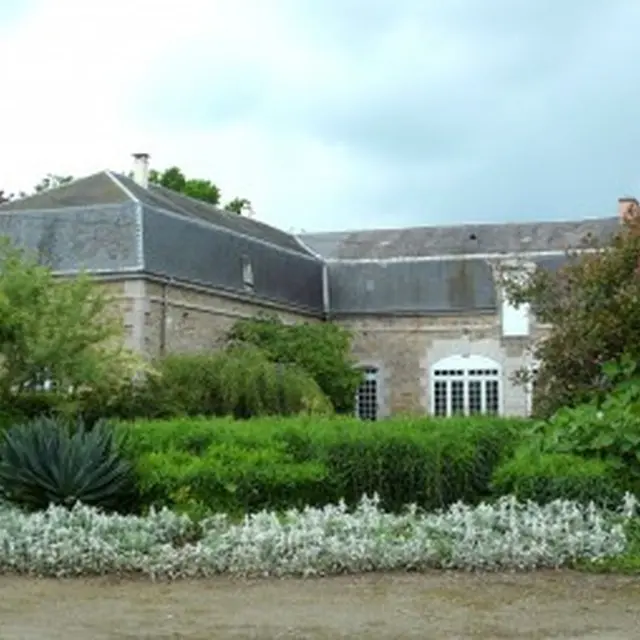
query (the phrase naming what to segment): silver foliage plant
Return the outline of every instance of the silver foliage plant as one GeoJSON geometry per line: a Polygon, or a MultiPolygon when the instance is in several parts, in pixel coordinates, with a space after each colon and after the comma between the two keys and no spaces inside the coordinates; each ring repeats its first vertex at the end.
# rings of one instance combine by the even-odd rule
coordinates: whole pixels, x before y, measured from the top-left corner
{"type": "Polygon", "coordinates": [[[599,559],[624,553],[626,541],[622,522],[636,513],[638,501],[628,494],[618,514],[602,512],[592,505],[584,508],[572,502],[557,501],[541,507],[533,503],[520,504],[512,497],[474,507],[457,504],[442,513],[422,514],[413,506],[402,516],[380,511],[377,497],[363,498],[356,511],[349,513],[344,504],[277,514],[265,512],[247,516],[241,523],[233,523],[221,514],[201,522],[199,540],[185,544],[195,527],[188,517],[165,510],[150,513],[147,517],[108,515],[78,503],[71,511],[56,506],[31,515],[9,507],[0,507],[0,572],[15,572],[41,576],[59,576],[141,573],[152,578],[173,579],[221,574],[274,576],[295,575],[305,576],[383,570],[421,570],[431,568],[474,570],[524,570],[560,567],[575,559],[599,559]]]}

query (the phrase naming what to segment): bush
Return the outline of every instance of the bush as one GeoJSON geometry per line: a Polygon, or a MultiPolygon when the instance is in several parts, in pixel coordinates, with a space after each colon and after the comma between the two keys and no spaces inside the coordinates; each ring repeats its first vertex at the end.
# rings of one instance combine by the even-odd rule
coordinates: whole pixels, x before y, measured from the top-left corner
{"type": "Polygon", "coordinates": [[[265,508],[283,509],[304,504],[319,505],[345,500],[348,506],[355,506],[363,494],[378,494],[385,509],[399,512],[406,504],[415,503],[426,509],[442,508],[460,500],[474,504],[490,496],[490,482],[494,469],[504,457],[512,452],[523,426],[523,421],[488,418],[435,420],[431,419],[397,419],[364,424],[357,419],[308,417],[287,418],[264,418],[245,421],[191,419],[123,424],[120,428],[129,435],[127,455],[136,464],[144,494],[155,504],[179,504],[178,487],[189,487],[189,496],[214,510],[222,508],[235,512],[265,508]]]}
{"type": "Polygon", "coordinates": [[[293,507],[301,508],[322,503],[323,485],[326,478],[326,468],[320,463],[295,463],[282,450],[275,447],[252,450],[227,443],[222,443],[211,445],[199,456],[182,451],[152,452],[144,454],[139,460],[137,470],[141,479],[140,490],[145,504],[158,507],[167,506],[189,514],[202,516],[212,512],[223,512],[239,515],[269,508],[282,510],[293,507]]]}
{"type": "Polygon", "coordinates": [[[588,460],[572,454],[545,454],[526,448],[517,452],[515,456],[498,467],[493,475],[492,489],[498,496],[513,494],[519,501],[531,500],[544,505],[555,500],[571,500],[585,505],[592,501],[603,507],[609,507],[619,504],[624,494],[618,481],[616,467],[604,461],[592,459],[588,460]]]}
{"type": "Polygon", "coordinates": [[[293,364],[313,378],[330,401],[338,413],[352,413],[354,408],[354,398],[358,387],[362,380],[362,373],[357,367],[351,353],[351,334],[346,328],[334,323],[305,323],[285,324],[276,317],[263,315],[250,319],[242,319],[235,324],[227,337],[229,343],[255,346],[273,362],[285,365],[293,364]]]}
{"type": "Polygon", "coordinates": [[[548,421],[535,424],[531,435],[540,442],[541,450],[547,453],[573,454],[585,458],[605,461],[616,468],[617,473],[629,489],[634,491],[640,488],[640,382],[634,380],[620,385],[605,397],[604,402],[593,402],[557,411],[548,421]]]}
{"type": "Polygon", "coordinates": [[[130,389],[109,408],[110,414],[126,419],[143,417],[152,418],[168,418],[178,416],[222,416],[231,415],[239,419],[265,415],[291,415],[299,413],[332,413],[331,404],[310,376],[296,367],[279,365],[270,361],[255,347],[236,347],[227,350],[208,354],[184,355],[170,355],[157,363],[157,375],[149,376],[146,383],[135,389],[130,389]]]}
{"type": "Polygon", "coordinates": [[[0,442],[0,496],[18,506],[33,510],[44,509],[51,504],[72,507],[78,502],[110,510],[125,510],[134,505],[135,489],[135,479],[132,467],[119,453],[113,430],[109,425],[99,424],[89,431],[82,424],[72,425],[60,420],[41,418],[30,423],[15,426],[6,432],[0,442]]]}
{"type": "Polygon", "coordinates": [[[373,571],[447,569],[482,570],[515,570],[562,567],[581,561],[593,563],[625,554],[627,546],[623,523],[603,512],[561,500],[541,508],[532,503],[519,504],[512,498],[504,498],[492,505],[484,504],[476,508],[458,504],[441,513],[421,514],[414,507],[397,516],[382,511],[376,499],[363,499],[351,514],[343,504],[322,509],[291,510],[285,514],[262,512],[236,523],[221,515],[195,524],[187,517],[164,510],[144,517],[105,515],[82,505],[70,510],[51,508],[44,514],[28,515],[13,509],[0,509],[0,573],[14,572],[55,577],[133,572],[154,578],[178,579],[221,574],[264,576],[302,576],[373,571]]]}

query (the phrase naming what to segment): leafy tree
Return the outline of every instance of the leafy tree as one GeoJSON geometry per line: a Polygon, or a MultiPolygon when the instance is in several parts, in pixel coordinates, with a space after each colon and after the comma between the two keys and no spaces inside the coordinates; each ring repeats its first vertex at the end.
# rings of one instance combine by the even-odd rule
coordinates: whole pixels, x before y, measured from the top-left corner
{"type": "MultiPolygon", "coordinates": [[[[34,186],[34,193],[38,193],[67,184],[73,180],[73,176],[65,176],[54,174],[48,174],[34,186]]],[[[10,193],[0,189],[0,205],[10,202],[15,199],[27,197],[28,194],[22,191],[16,194],[14,193],[10,193]]]]}
{"type": "Polygon", "coordinates": [[[353,411],[355,394],[362,379],[362,374],[356,367],[351,355],[351,334],[344,328],[332,323],[305,323],[286,325],[276,317],[263,315],[252,319],[240,320],[234,325],[227,338],[230,343],[236,342],[255,345],[265,353],[270,360],[278,363],[295,365],[304,370],[314,378],[320,388],[331,401],[336,411],[343,413],[353,411]]]}
{"type": "Polygon", "coordinates": [[[67,399],[78,397],[88,389],[118,388],[132,379],[141,366],[141,360],[123,348],[121,319],[112,314],[110,301],[86,275],[71,279],[57,279],[54,274],[5,240],[0,243],[0,402],[9,407],[20,396],[30,393],[39,385],[52,383],[67,399]]]}
{"type": "Polygon", "coordinates": [[[62,186],[69,183],[74,179],[73,176],[66,176],[54,174],[47,174],[34,188],[35,193],[40,193],[44,191],[62,186]]]}
{"type": "Polygon", "coordinates": [[[240,215],[247,209],[251,209],[251,203],[249,199],[243,198],[235,198],[229,202],[223,207],[226,211],[240,215]]]}
{"type": "MultiPolygon", "coordinates": [[[[611,389],[610,378],[605,374],[608,363],[621,362],[624,357],[640,362],[640,217],[636,216],[624,221],[619,231],[606,247],[587,253],[568,252],[568,263],[556,272],[538,269],[523,282],[518,283],[504,279],[508,296],[513,304],[529,303],[539,322],[551,324],[550,333],[534,347],[534,354],[540,364],[535,380],[534,412],[541,417],[547,417],[563,406],[573,406],[603,396],[611,389]]],[[[526,372],[520,372],[520,381],[526,381],[526,372]]]]}
{"type": "Polygon", "coordinates": [[[179,168],[174,166],[167,169],[162,172],[155,170],[151,170],[149,174],[149,181],[158,184],[174,191],[205,202],[215,205],[219,204],[221,195],[218,187],[209,180],[199,179],[187,179],[183,173],[179,168]]]}

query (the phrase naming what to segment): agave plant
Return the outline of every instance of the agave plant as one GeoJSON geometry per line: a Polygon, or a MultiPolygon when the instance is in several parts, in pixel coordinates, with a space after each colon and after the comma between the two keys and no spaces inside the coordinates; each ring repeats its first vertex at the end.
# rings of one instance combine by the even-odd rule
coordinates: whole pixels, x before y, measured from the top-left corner
{"type": "Polygon", "coordinates": [[[72,425],[60,420],[42,417],[24,425],[14,426],[5,433],[0,443],[0,496],[17,505],[32,510],[45,509],[52,504],[71,507],[78,502],[111,511],[121,511],[130,507],[135,494],[135,476],[131,466],[120,453],[113,431],[106,423],[98,423],[89,430],[82,423],[72,425]]]}

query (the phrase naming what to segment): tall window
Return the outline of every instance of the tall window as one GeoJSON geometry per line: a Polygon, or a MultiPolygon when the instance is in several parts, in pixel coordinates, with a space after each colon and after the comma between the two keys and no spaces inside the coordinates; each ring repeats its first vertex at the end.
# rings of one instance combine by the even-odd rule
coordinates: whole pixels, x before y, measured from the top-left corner
{"type": "Polygon", "coordinates": [[[500,413],[501,400],[500,395],[500,387],[501,369],[500,365],[491,359],[479,356],[464,357],[460,356],[451,356],[440,361],[431,368],[431,413],[436,416],[471,415],[487,414],[496,415],[500,413]]]}
{"type": "Polygon", "coordinates": [[[530,379],[528,380],[525,388],[526,394],[526,415],[529,416],[533,413],[533,403],[535,392],[535,381],[538,374],[539,368],[539,364],[536,360],[528,367],[529,371],[530,379]]]}
{"type": "MultiPolygon", "coordinates": [[[[501,309],[502,333],[504,337],[525,337],[530,335],[530,307],[529,303],[523,303],[517,306],[511,303],[508,299],[505,292],[503,290],[501,309]]],[[[525,284],[532,269],[530,265],[507,262],[503,265],[506,267],[506,276],[510,280],[517,283],[525,284]]]]}
{"type": "Polygon", "coordinates": [[[378,416],[378,370],[373,367],[366,367],[364,370],[364,378],[356,394],[356,416],[363,420],[376,420],[378,416]]]}

